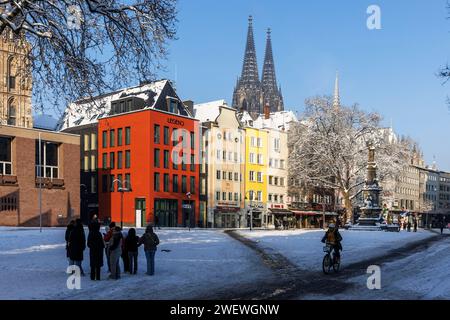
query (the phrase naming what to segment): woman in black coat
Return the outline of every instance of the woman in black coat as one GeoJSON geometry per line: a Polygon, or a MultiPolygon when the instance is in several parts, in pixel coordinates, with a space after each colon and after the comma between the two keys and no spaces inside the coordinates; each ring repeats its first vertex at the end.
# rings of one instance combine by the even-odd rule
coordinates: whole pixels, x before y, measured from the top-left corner
{"type": "Polygon", "coordinates": [[[69,238],[71,233],[75,226],[75,221],[73,220],[71,220],[68,225],[66,229],[65,235],[66,247],[66,256],[69,262],[69,265],[71,265],[69,250],[69,238]]]}
{"type": "Polygon", "coordinates": [[[87,244],[90,249],[90,258],[91,276],[91,280],[100,280],[101,267],[103,266],[103,254],[105,245],[102,234],[100,232],[100,225],[97,223],[92,225],[89,233],[88,238],[87,244]]]}
{"type": "Polygon", "coordinates": [[[86,242],[84,230],[81,219],[76,219],[76,223],[74,228],[70,234],[69,239],[69,256],[71,261],[71,265],[77,265],[80,269],[82,275],[84,275],[84,272],[82,268],[83,253],[86,247],[86,242]]]}

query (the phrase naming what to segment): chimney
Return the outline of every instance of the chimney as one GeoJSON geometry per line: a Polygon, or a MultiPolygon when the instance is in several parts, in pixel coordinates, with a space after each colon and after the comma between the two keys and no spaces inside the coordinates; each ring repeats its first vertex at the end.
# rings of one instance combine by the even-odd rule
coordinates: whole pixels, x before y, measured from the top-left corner
{"type": "Polygon", "coordinates": [[[271,106],[267,105],[264,108],[264,118],[266,119],[270,119],[270,107],[271,106]]]}
{"type": "Polygon", "coordinates": [[[194,102],[191,100],[185,100],[187,101],[183,101],[183,105],[185,105],[188,110],[189,110],[192,115],[194,114],[194,102]]]}

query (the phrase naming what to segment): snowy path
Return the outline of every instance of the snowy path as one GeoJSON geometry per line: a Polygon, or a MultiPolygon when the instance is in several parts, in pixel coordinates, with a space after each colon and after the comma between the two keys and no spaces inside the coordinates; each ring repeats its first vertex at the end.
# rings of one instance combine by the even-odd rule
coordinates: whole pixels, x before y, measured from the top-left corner
{"type": "MultiPolygon", "coordinates": [[[[67,275],[65,271],[67,266],[67,261],[65,256],[64,229],[53,228],[45,229],[41,235],[37,229],[0,228],[0,299],[188,299],[206,295],[212,291],[225,291],[229,288],[244,283],[253,283],[270,276],[270,271],[261,264],[259,258],[249,249],[231,239],[221,231],[199,230],[156,230],[162,241],[156,256],[156,277],[144,276],[145,257],[141,247],[139,254],[139,271],[137,276],[124,275],[119,281],[105,280],[93,283],[88,276],[82,278],[81,290],[68,290],[66,286],[67,275]],[[170,252],[160,252],[161,248],[171,250],[170,252]]],[[[88,251],[85,251],[84,270],[89,273],[88,251]]],[[[102,280],[107,278],[106,266],[102,270],[102,280]]]]}

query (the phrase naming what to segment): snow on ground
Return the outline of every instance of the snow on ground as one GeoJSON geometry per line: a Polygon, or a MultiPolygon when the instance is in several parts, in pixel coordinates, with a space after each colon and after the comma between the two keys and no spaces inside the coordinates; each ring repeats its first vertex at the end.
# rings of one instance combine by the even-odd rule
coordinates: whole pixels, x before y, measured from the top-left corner
{"type": "MultiPolygon", "coordinates": [[[[260,245],[273,249],[283,255],[299,267],[306,270],[321,270],[322,266],[322,260],[324,255],[323,250],[324,245],[321,240],[325,232],[322,230],[315,230],[302,229],[298,230],[239,230],[240,234],[253,240],[258,241],[260,245]]],[[[379,256],[386,253],[392,249],[404,246],[411,242],[420,241],[436,234],[420,229],[416,233],[407,231],[395,232],[354,231],[340,230],[343,239],[342,243],[343,249],[341,256],[343,269],[350,264],[379,256]]]]}
{"type": "MultiPolygon", "coordinates": [[[[146,266],[145,257],[142,246],[139,252],[139,263],[138,276],[125,275],[119,281],[107,280],[106,258],[102,273],[102,282],[92,282],[89,277],[89,251],[85,250],[83,266],[87,276],[82,277],[81,290],[68,290],[66,284],[68,276],[66,272],[67,264],[64,237],[65,228],[45,228],[41,234],[38,229],[14,228],[0,228],[0,299],[169,299],[187,299],[201,295],[206,296],[212,290],[222,290],[236,285],[257,281],[271,274],[260,262],[259,258],[249,249],[220,231],[206,230],[157,230],[161,242],[156,255],[156,273],[154,277],[144,275],[146,266]],[[161,249],[172,250],[169,252],[161,252],[161,249]]],[[[137,232],[142,235],[142,229],[137,232]]]]}
{"type": "MultiPolygon", "coordinates": [[[[370,290],[366,287],[369,274],[355,277],[348,281],[354,285],[351,289],[339,294],[331,296],[315,295],[311,295],[302,298],[311,299],[350,299],[379,300],[413,300],[450,299],[450,253],[449,249],[450,245],[450,238],[447,237],[429,247],[425,250],[411,255],[405,258],[383,264],[380,266],[381,278],[381,289],[377,290],[370,290]]],[[[443,232],[449,236],[450,233],[449,229],[443,232]]]]}

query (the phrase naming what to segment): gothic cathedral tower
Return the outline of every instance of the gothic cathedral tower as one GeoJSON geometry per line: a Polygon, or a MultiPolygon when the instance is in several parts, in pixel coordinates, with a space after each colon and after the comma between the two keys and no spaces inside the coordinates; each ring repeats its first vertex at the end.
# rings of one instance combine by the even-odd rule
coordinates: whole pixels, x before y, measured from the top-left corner
{"type": "Polygon", "coordinates": [[[268,30],[267,37],[265,56],[262,75],[262,80],[259,79],[258,69],[253,31],[253,20],[250,15],[246,46],[242,71],[242,75],[238,78],[233,95],[233,107],[240,111],[247,111],[255,118],[264,111],[264,106],[269,106],[271,111],[284,111],[284,106],[281,91],[277,86],[273,56],[272,50],[271,35],[270,29],[268,30]]]}
{"type": "Polygon", "coordinates": [[[33,123],[31,105],[32,85],[31,76],[27,62],[27,53],[29,49],[28,43],[21,37],[14,34],[6,29],[0,37],[0,125],[10,125],[31,128],[33,127],[33,123]]]}

